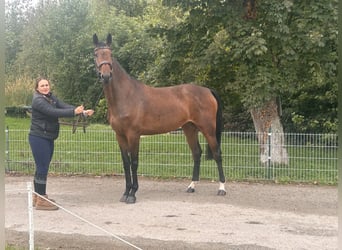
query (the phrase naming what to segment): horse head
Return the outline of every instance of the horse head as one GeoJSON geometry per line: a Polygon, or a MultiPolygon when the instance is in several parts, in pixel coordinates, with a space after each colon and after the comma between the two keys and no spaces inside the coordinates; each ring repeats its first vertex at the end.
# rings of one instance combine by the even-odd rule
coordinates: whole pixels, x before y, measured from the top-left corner
{"type": "Polygon", "coordinates": [[[93,37],[93,42],[95,46],[94,53],[95,61],[95,65],[97,73],[100,79],[103,83],[109,83],[109,82],[112,78],[112,72],[113,68],[112,66],[113,62],[111,49],[110,47],[112,43],[112,38],[111,34],[108,34],[105,44],[104,42],[99,42],[96,34],[94,34],[93,37]]]}

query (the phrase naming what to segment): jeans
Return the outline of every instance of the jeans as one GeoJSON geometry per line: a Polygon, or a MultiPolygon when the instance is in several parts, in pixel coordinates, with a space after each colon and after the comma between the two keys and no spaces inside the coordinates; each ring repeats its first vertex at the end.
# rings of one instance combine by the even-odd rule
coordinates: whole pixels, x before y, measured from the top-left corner
{"type": "Polygon", "coordinates": [[[35,191],[40,194],[45,195],[46,189],[46,185],[47,177],[49,169],[50,162],[51,162],[54,150],[54,140],[40,137],[32,135],[29,135],[29,142],[35,162],[36,168],[34,180],[35,191]]]}

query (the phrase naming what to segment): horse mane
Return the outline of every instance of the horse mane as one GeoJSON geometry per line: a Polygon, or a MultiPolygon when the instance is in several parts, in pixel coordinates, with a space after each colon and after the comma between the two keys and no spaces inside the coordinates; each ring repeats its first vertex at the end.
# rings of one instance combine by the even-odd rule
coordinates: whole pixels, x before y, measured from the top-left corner
{"type": "Polygon", "coordinates": [[[112,60],[113,74],[114,76],[118,76],[119,78],[124,77],[133,80],[135,82],[137,82],[143,84],[143,83],[133,77],[127,73],[127,72],[121,65],[116,58],[113,57],[112,60]]]}

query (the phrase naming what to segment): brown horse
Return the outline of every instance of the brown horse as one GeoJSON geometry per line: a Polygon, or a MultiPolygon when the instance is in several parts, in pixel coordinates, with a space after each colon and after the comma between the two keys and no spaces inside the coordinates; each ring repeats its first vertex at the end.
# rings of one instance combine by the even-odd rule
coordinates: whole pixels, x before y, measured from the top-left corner
{"type": "Polygon", "coordinates": [[[217,195],[225,195],[225,177],[223,172],[220,146],[222,123],[222,116],[221,105],[218,96],[210,89],[192,84],[183,84],[178,86],[154,88],[146,85],[130,77],[113,57],[110,47],[112,42],[112,36],[108,34],[106,42],[99,42],[96,33],[93,37],[96,69],[100,79],[103,83],[103,88],[108,106],[108,120],[115,133],[121,152],[126,182],[126,189],[120,201],[128,203],[135,203],[136,199],[135,194],[138,189],[138,180],[137,173],[140,136],[164,133],[182,128],[193,155],[194,164],[192,181],[187,190],[189,192],[194,192],[195,184],[199,179],[200,162],[202,151],[197,137],[200,130],[208,142],[209,150],[208,157],[212,157],[217,163],[220,185],[217,195]]]}

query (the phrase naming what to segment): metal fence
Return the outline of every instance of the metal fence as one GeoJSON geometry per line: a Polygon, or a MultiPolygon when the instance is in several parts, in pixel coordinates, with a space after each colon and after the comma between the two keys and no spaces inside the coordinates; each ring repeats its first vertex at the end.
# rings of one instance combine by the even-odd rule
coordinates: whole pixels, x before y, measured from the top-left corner
{"type": "MultiPolygon", "coordinates": [[[[270,149],[267,161],[261,162],[260,147],[256,133],[250,132],[223,132],[222,137],[222,153],[224,170],[227,180],[257,181],[270,180],[278,182],[302,182],[313,183],[336,184],[338,179],[337,156],[337,136],[333,134],[284,134],[284,147],[288,153],[286,163],[274,163],[270,149]]],[[[59,138],[55,141],[55,150],[52,162],[50,166],[50,173],[65,174],[118,175],[123,174],[121,157],[115,135],[111,129],[99,130],[93,129],[85,133],[78,131],[74,134],[69,130],[61,130],[59,138]]],[[[142,137],[140,144],[139,167],[139,175],[163,177],[167,178],[180,177],[191,177],[193,163],[191,154],[182,131],[172,133],[142,137]]],[[[35,167],[28,141],[28,130],[10,130],[6,129],[6,172],[19,172],[33,174],[35,167]]],[[[202,155],[201,171],[200,178],[218,180],[217,168],[214,161],[207,161],[202,155]]],[[[271,144],[271,138],[275,134],[269,133],[267,147],[271,148],[277,146],[271,144]]],[[[205,147],[205,139],[200,134],[200,142],[203,150],[205,147]]]]}

